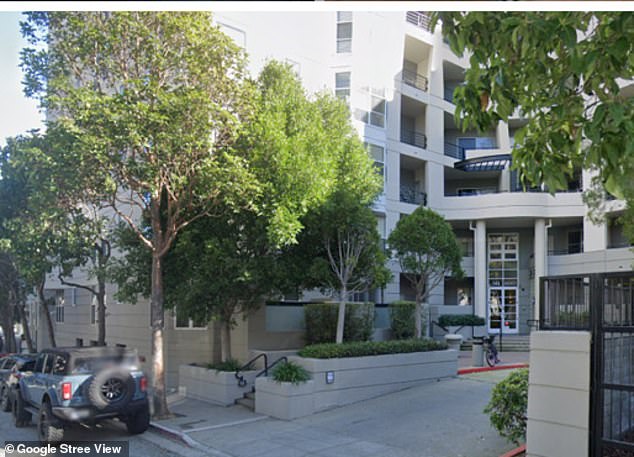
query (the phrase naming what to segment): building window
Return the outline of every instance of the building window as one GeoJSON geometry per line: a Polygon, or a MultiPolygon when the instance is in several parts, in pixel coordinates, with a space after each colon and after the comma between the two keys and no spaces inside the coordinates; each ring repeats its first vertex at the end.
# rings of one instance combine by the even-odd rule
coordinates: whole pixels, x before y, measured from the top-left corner
{"type": "Polygon", "coordinates": [[[93,296],[93,297],[90,308],[90,321],[91,325],[95,325],[99,322],[98,315],[98,307],[97,298],[93,296]]]}
{"type": "Polygon", "coordinates": [[[339,72],[335,74],[335,95],[340,98],[346,100],[350,97],[351,81],[351,72],[339,72]]]}
{"type": "Polygon", "coordinates": [[[337,12],[337,44],[336,48],[338,53],[347,53],[351,52],[352,38],[352,12],[337,12]]]}
{"type": "Polygon", "coordinates": [[[64,323],[64,290],[57,290],[55,298],[55,319],[56,323],[64,323]]]}
{"type": "Polygon", "coordinates": [[[385,148],[379,145],[371,143],[365,143],[368,150],[370,156],[374,161],[374,166],[380,176],[381,176],[383,184],[383,189],[385,184],[385,148]]]}
{"type": "Polygon", "coordinates": [[[195,319],[184,313],[179,312],[177,308],[174,311],[174,325],[176,329],[206,329],[208,320],[206,319],[195,319]]]}
{"type": "Polygon", "coordinates": [[[457,240],[460,247],[462,257],[474,257],[474,246],[472,237],[458,237],[457,240]]]}
{"type": "Polygon", "coordinates": [[[463,137],[458,139],[458,146],[464,150],[497,149],[495,137],[463,137]]]}
{"type": "Polygon", "coordinates": [[[579,230],[568,232],[568,254],[572,254],[579,253],[583,252],[583,231],[579,230]]]}
{"type": "Polygon", "coordinates": [[[369,110],[367,111],[359,109],[355,110],[355,117],[359,120],[363,122],[377,127],[384,128],[386,121],[386,106],[385,91],[381,89],[367,89],[367,94],[369,105],[369,110]]]}

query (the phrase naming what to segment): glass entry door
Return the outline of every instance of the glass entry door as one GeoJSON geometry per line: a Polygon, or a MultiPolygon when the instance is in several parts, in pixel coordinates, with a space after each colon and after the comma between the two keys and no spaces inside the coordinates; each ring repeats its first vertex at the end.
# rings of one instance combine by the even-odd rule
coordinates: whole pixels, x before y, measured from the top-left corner
{"type": "Polygon", "coordinates": [[[518,305],[518,234],[513,234],[489,235],[488,264],[488,330],[492,333],[499,333],[501,328],[503,333],[518,333],[518,324],[519,320],[518,305]]]}

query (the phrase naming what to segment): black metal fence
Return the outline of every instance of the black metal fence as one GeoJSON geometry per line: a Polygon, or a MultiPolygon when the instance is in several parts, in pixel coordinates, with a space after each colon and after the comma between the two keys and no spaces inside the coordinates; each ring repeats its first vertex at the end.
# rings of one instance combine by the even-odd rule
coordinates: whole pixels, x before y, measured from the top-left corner
{"type": "Polygon", "coordinates": [[[540,324],[541,329],[566,330],[588,329],[592,332],[590,427],[590,457],[634,457],[634,272],[548,277],[541,279],[540,324]]]}

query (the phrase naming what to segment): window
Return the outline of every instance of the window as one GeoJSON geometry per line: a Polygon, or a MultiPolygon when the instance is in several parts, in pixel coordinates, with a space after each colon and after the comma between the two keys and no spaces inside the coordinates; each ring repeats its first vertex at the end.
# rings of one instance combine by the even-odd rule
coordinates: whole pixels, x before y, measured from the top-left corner
{"type": "Polygon", "coordinates": [[[93,296],[90,309],[90,321],[91,325],[95,325],[99,322],[98,315],[98,307],[97,298],[93,296]]]}
{"type": "Polygon", "coordinates": [[[204,318],[199,318],[195,319],[184,313],[178,311],[178,309],[175,309],[174,314],[174,325],[176,329],[206,329],[207,325],[208,319],[204,318]]]}
{"type": "Polygon", "coordinates": [[[378,173],[382,178],[384,184],[385,182],[385,148],[379,145],[374,144],[370,143],[366,143],[370,157],[374,160],[374,164],[375,168],[378,172],[378,173]]]}
{"type": "Polygon", "coordinates": [[[458,147],[465,149],[493,149],[497,148],[495,138],[491,137],[465,137],[461,138],[458,138],[458,147]]]}
{"type": "Polygon", "coordinates": [[[579,253],[583,252],[583,231],[579,230],[568,232],[568,253],[570,254],[579,253]]]}
{"type": "Polygon", "coordinates": [[[462,257],[474,257],[474,252],[473,237],[458,237],[457,240],[460,247],[462,257]]]}
{"type": "MultiPolygon", "coordinates": [[[[56,355],[54,359],[53,367],[52,370],[52,374],[57,375],[62,375],[66,374],[67,365],[67,361],[65,357],[61,355],[56,355]]],[[[52,358],[49,359],[53,360],[52,358]]]]}
{"type": "Polygon", "coordinates": [[[386,220],[385,216],[379,215],[377,215],[377,229],[380,236],[380,238],[381,248],[384,252],[386,248],[386,241],[387,237],[386,232],[386,220]]]}
{"type": "Polygon", "coordinates": [[[335,74],[335,95],[340,98],[346,100],[350,97],[351,79],[351,72],[339,72],[335,74]]]}
{"type": "Polygon", "coordinates": [[[64,290],[57,290],[55,300],[55,319],[56,323],[64,323],[64,290]]]}
{"type": "Polygon", "coordinates": [[[386,120],[386,108],[385,91],[382,89],[371,89],[366,89],[369,105],[369,110],[367,111],[359,109],[355,110],[355,117],[359,120],[363,122],[377,127],[384,128],[386,120]]]}
{"type": "Polygon", "coordinates": [[[50,374],[52,373],[54,364],[55,355],[51,353],[48,353],[44,365],[43,373],[50,374]]]}
{"type": "Polygon", "coordinates": [[[351,52],[352,38],[352,12],[337,12],[337,42],[336,47],[337,53],[347,53],[351,52]]]}

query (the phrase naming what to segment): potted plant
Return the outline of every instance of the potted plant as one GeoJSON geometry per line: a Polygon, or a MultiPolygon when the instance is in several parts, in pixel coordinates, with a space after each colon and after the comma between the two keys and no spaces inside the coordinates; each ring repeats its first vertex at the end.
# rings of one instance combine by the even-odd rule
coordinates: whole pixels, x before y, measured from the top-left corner
{"type": "Polygon", "coordinates": [[[484,318],[475,315],[465,314],[461,314],[457,315],[442,315],[439,317],[437,325],[448,333],[443,336],[450,349],[454,349],[459,350],[463,339],[462,335],[458,333],[465,326],[477,327],[484,326],[485,322],[484,318]]]}
{"type": "Polygon", "coordinates": [[[256,379],[255,412],[285,420],[289,420],[313,414],[314,410],[314,384],[305,368],[294,362],[290,361],[279,364],[274,368],[270,377],[260,377],[256,379]]]}

